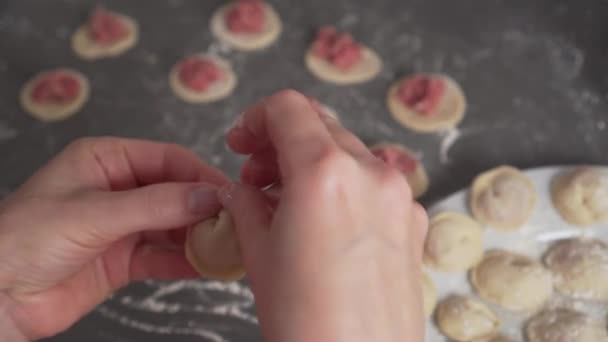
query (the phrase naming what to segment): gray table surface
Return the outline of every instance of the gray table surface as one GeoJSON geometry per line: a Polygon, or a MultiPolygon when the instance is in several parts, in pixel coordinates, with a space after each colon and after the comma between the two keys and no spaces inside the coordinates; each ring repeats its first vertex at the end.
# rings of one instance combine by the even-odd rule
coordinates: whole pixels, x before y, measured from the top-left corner
{"type": "MultiPolygon", "coordinates": [[[[11,191],[71,140],[83,136],[112,135],[176,142],[190,148],[235,178],[242,160],[227,151],[222,137],[226,128],[244,106],[280,88],[292,87],[314,96],[337,110],[345,124],[367,143],[398,141],[419,152],[433,183],[423,202],[428,204],[468,184],[477,172],[506,162],[523,168],[550,164],[607,163],[608,55],[607,0],[547,0],[531,1],[481,0],[459,1],[419,0],[339,0],[273,1],[284,22],[284,32],[276,44],[262,52],[244,53],[227,50],[210,35],[207,25],[212,11],[221,4],[221,0],[104,1],[109,7],[137,18],[142,30],[138,46],[120,58],[91,62],[80,61],[70,49],[69,35],[85,18],[94,1],[74,0],[0,0],[0,195],[11,191]],[[392,120],[384,104],[386,89],[395,78],[413,71],[440,71],[451,75],[464,87],[469,103],[467,114],[458,131],[448,137],[437,134],[420,135],[402,128],[392,120]],[[363,85],[338,87],[318,81],[303,67],[303,54],[317,26],[332,23],[350,31],[382,56],[385,66],[379,77],[363,85]],[[24,114],[17,101],[19,89],[27,79],[40,70],[59,66],[71,66],[87,74],[92,84],[92,97],[80,114],[63,122],[45,125],[24,114]],[[233,63],[240,81],[233,97],[210,105],[187,105],[171,95],[167,82],[167,71],[180,56],[197,51],[219,52],[233,63]]],[[[169,283],[146,282],[125,289],[65,333],[47,341],[260,341],[250,292],[241,284],[225,285],[213,282],[194,281],[169,283]]]]}

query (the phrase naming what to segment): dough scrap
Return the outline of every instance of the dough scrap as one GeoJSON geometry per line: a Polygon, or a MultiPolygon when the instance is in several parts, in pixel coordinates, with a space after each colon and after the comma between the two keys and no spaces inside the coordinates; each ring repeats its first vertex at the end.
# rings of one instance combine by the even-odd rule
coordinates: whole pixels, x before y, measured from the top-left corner
{"type": "Polygon", "coordinates": [[[470,276],[472,284],[481,298],[489,302],[494,303],[512,311],[527,312],[533,312],[542,306],[552,295],[553,285],[551,273],[543,268],[540,263],[526,256],[502,250],[493,250],[486,253],[483,259],[472,270],[470,276]]]}
{"type": "Polygon", "coordinates": [[[202,92],[194,91],[183,85],[179,77],[179,72],[178,68],[179,62],[174,65],[169,74],[169,80],[170,86],[176,96],[185,101],[191,103],[206,103],[216,101],[224,98],[232,94],[237,84],[237,77],[228,61],[216,56],[202,53],[198,54],[201,58],[212,60],[222,71],[223,75],[222,79],[210,85],[209,88],[202,92]]]}
{"type": "Polygon", "coordinates": [[[411,76],[408,76],[400,79],[391,85],[387,94],[387,105],[394,119],[405,127],[421,133],[427,133],[447,130],[456,126],[463,120],[466,109],[467,103],[462,89],[457,82],[448,76],[439,74],[434,74],[429,76],[443,79],[446,86],[444,95],[436,110],[436,114],[432,116],[425,116],[405,106],[398,97],[398,93],[399,87],[403,81],[411,76]]]}
{"type": "Polygon", "coordinates": [[[277,40],[282,31],[282,24],[279,16],[272,6],[266,3],[263,4],[265,9],[265,21],[263,30],[259,33],[240,33],[236,34],[231,32],[225,24],[225,13],[230,10],[234,3],[230,3],[219,8],[213,15],[211,19],[210,26],[211,32],[215,35],[217,39],[230,45],[236,49],[244,51],[250,51],[263,49],[267,47],[277,40]]]}
{"type": "Polygon", "coordinates": [[[424,312],[427,318],[431,316],[433,312],[437,302],[437,292],[435,287],[431,279],[428,274],[423,272],[422,277],[423,302],[424,312]]]}
{"type": "Polygon", "coordinates": [[[378,75],[382,68],[382,62],[380,58],[374,51],[367,47],[361,45],[361,60],[347,71],[340,70],[327,61],[314,55],[313,48],[309,49],[305,57],[305,63],[310,72],[321,80],[339,85],[345,85],[363,83],[372,79],[378,75]]]}
{"type": "Polygon", "coordinates": [[[584,313],[566,308],[558,308],[544,311],[536,315],[529,321],[525,330],[526,335],[529,342],[608,342],[608,336],[605,328],[601,322],[592,319],[584,313]]]}
{"type": "MultiPolygon", "coordinates": [[[[416,166],[415,170],[409,174],[405,175],[408,183],[411,188],[413,198],[418,198],[424,194],[428,190],[429,184],[429,179],[426,171],[423,164],[418,160],[416,166]]],[[[382,149],[388,148],[398,150],[413,157],[416,155],[410,150],[401,144],[391,143],[379,143],[368,148],[372,151],[382,149]]]]}
{"type": "Polygon", "coordinates": [[[599,240],[592,240],[571,239],[558,242],[551,246],[544,257],[544,261],[548,269],[554,274],[555,288],[561,293],[568,296],[579,299],[604,301],[608,301],[608,246],[603,242],[599,240]]]}
{"type": "Polygon", "coordinates": [[[482,173],[475,178],[471,187],[471,198],[470,205],[472,213],[476,220],[483,224],[491,226],[497,230],[506,231],[514,230],[519,228],[527,222],[531,216],[535,208],[537,200],[537,193],[533,182],[524,174],[519,170],[510,166],[501,166],[482,173]]]}
{"type": "Polygon", "coordinates": [[[465,271],[472,267],[480,261],[483,255],[483,231],[480,225],[469,216],[455,212],[443,212],[431,218],[424,249],[424,260],[425,264],[437,270],[447,272],[454,272],[465,271]]]}
{"type": "Polygon", "coordinates": [[[232,219],[227,211],[223,210],[219,213],[218,218],[209,219],[196,225],[190,230],[185,243],[185,251],[187,259],[198,272],[203,276],[213,279],[229,281],[241,279],[245,274],[245,270],[243,264],[240,250],[232,219]]]}
{"type": "Polygon", "coordinates": [[[608,223],[608,169],[599,167],[582,167],[558,176],[557,176],[552,185],[552,198],[553,204],[564,220],[572,224],[580,226],[588,226],[597,223],[608,223]]]}
{"type": "Polygon", "coordinates": [[[48,122],[58,121],[63,120],[77,113],[84,105],[88,101],[90,94],[90,87],[88,79],[81,73],[75,70],[67,68],[56,69],[40,72],[28,81],[26,83],[21,90],[20,95],[20,102],[25,111],[37,119],[48,122]],[[38,81],[52,72],[62,72],[70,75],[77,79],[80,85],[80,91],[76,98],[69,103],[65,104],[58,104],[38,103],[32,100],[32,93],[34,88],[38,81]]]}
{"type": "Polygon", "coordinates": [[[437,310],[437,321],[439,328],[443,334],[456,341],[469,341],[475,339],[479,339],[491,336],[500,328],[500,321],[492,311],[482,302],[469,297],[457,295],[452,295],[439,303],[437,310]]]}
{"type": "Polygon", "coordinates": [[[80,57],[86,60],[94,60],[103,58],[114,57],[121,55],[134,46],[135,46],[139,38],[139,30],[137,22],[132,18],[125,15],[113,12],[113,14],[119,18],[127,27],[129,34],[122,39],[110,45],[100,45],[90,38],[88,28],[86,24],[79,27],[72,36],[71,45],[74,52],[80,57]]]}

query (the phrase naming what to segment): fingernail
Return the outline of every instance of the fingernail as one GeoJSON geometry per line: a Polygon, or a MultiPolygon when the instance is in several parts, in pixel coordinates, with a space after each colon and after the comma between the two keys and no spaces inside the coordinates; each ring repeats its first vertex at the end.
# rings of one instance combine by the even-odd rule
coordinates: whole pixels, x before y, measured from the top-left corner
{"type": "Polygon", "coordinates": [[[221,206],[218,198],[217,189],[209,186],[204,185],[196,188],[192,190],[189,196],[188,202],[189,210],[194,213],[206,213],[214,209],[219,209],[220,205],[221,206]]]}
{"type": "Polygon", "coordinates": [[[221,203],[226,207],[228,203],[232,201],[235,193],[237,189],[237,184],[233,183],[230,183],[226,185],[219,189],[218,194],[219,199],[221,203]]]}

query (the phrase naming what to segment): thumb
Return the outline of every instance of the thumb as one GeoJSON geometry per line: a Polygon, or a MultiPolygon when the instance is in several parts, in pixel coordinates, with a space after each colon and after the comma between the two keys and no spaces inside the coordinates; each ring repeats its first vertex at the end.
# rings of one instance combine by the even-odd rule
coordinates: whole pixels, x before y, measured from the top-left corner
{"type": "Polygon", "coordinates": [[[233,183],[220,189],[218,193],[220,201],[225,209],[229,212],[232,218],[246,269],[250,271],[255,264],[255,262],[266,249],[265,247],[272,215],[272,208],[267,198],[262,191],[252,186],[233,183]]]}
{"type": "Polygon", "coordinates": [[[209,184],[193,183],[159,183],[127,191],[105,192],[97,192],[89,199],[81,201],[78,209],[86,227],[99,231],[94,236],[104,237],[112,241],[132,233],[150,230],[165,230],[189,225],[214,216],[220,211],[221,205],[217,196],[217,187],[209,184]]]}

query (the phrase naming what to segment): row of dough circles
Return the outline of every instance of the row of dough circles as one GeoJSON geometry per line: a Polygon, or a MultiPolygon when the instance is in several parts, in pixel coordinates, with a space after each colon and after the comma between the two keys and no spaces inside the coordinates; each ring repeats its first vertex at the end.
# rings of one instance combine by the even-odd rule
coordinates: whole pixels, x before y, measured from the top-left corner
{"type": "MultiPolygon", "coordinates": [[[[584,237],[567,238],[552,242],[543,253],[540,260],[505,249],[483,249],[484,226],[506,234],[517,234],[519,229],[528,222],[535,210],[539,195],[532,180],[518,169],[508,166],[501,166],[478,175],[470,187],[468,198],[471,216],[455,211],[441,211],[432,216],[424,250],[424,265],[436,272],[456,274],[465,272],[476,296],[459,293],[449,293],[437,304],[437,290],[428,274],[423,274],[424,304],[427,317],[433,317],[438,330],[453,341],[471,341],[504,342],[513,340],[500,333],[501,321],[487,303],[524,320],[523,332],[529,342],[608,342],[606,323],[571,307],[548,304],[559,297],[604,306],[608,303],[608,245],[598,238],[584,237]]],[[[591,225],[608,223],[608,168],[588,166],[567,170],[554,177],[549,188],[552,205],[563,221],[579,230],[591,225]]],[[[502,237],[500,246],[507,248],[502,237]]]]}

